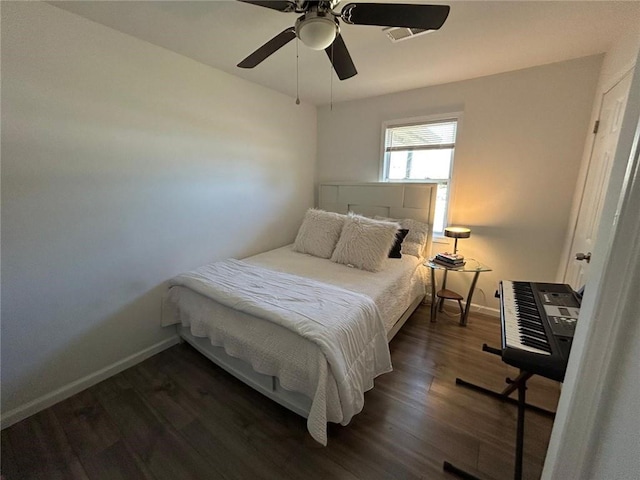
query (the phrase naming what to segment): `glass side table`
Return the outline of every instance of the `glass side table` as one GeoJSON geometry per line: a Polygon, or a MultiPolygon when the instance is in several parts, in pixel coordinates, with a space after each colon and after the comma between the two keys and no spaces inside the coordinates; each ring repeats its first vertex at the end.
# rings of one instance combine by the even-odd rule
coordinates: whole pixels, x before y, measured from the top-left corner
{"type": "Polygon", "coordinates": [[[460,325],[466,326],[472,298],[478,278],[481,272],[487,272],[492,270],[491,268],[474,259],[468,258],[463,266],[457,267],[450,267],[428,260],[423,264],[430,268],[431,278],[431,297],[432,301],[431,306],[430,319],[433,323],[436,319],[438,310],[442,311],[445,299],[450,299],[457,300],[460,306],[461,311],[460,318],[460,325]],[[463,297],[457,293],[446,289],[447,275],[450,272],[474,273],[474,274],[466,300],[464,308],[462,306],[463,297]],[[436,293],[436,287],[435,274],[436,270],[443,270],[443,277],[442,286],[436,293]]]}

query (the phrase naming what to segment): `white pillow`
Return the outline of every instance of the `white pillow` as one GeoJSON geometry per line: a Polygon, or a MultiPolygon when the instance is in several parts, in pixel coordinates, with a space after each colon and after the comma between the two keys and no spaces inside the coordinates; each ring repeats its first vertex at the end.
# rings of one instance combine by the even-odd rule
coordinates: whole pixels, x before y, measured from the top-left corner
{"type": "Polygon", "coordinates": [[[295,240],[293,250],[301,253],[305,253],[322,258],[330,258],[339,239],[345,220],[348,216],[340,214],[316,209],[309,209],[306,213],[295,240]]]}
{"type": "Polygon", "coordinates": [[[375,216],[374,219],[384,221],[395,222],[399,222],[401,228],[409,230],[409,231],[402,244],[401,253],[418,257],[422,257],[424,248],[427,242],[429,233],[429,226],[428,224],[411,219],[395,219],[378,216],[375,216]]]}
{"type": "Polygon", "coordinates": [[[349,215],[345,221],[343,229],[330,261],[342,264],[349,265],[364,270],[375,272],[380,270],[390,250],[394,243],[399,225],[391,222],[379,221],[356,215],[349,215]]]}

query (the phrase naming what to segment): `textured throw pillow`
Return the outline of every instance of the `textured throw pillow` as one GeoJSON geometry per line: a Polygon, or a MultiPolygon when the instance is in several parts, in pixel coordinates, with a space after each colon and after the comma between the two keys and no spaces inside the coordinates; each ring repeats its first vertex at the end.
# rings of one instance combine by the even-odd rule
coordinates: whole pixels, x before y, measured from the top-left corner
{"type": "Polygon", "coordinates": [[[409,231],[410,230],[404,229],[399,229],[396,234],[396,238],[395,239],[394,244],[389,252],[388,257],[391,258],[402,258],[401,251],[402,244],[409,231]]]}
{"type": "Polygon", "coordinates": [[[394,243],[399,224],[391,222],[379,221],[356,215],[349,215],[346,220],[341,234],[330,261],[342,264],[349,265],[364,270],[375,272],[380,270],[394,243]]]}
{"type": "Polygon", "coordinates": [[[295,240],[293,250],[297,252],[309,254],[321,258],[330,258],[339,239],[345,220],[348,216],[340,214],[316,209],[309,209],[306,213],[295,240]]]}
{"type": "Polygon", "coordinates": [[[429,226],[428,224],[411,219],[403,219],[401,222],[401,226],[408,229],[409,232],[402,245],[402,253],[419,257],[423,256],[423,251],[428,239],[429,231],[429,226]]]}
{"type": "Polygon", "coordinates": [[[411,219],[395,219],[378,216],[375,216],[374,219],[383,221],[398,222],[402,229],[408,229],[409,231],[402,244],[401,253],[418,257],[422,257],[424,248],[427,242],[429,233],[429,226],[428,224],[411,219]]]}

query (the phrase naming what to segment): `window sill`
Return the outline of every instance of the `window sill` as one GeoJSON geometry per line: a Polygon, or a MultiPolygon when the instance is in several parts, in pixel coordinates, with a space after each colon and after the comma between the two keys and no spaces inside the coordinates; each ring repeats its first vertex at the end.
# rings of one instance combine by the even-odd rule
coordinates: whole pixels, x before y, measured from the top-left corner
{"type": "Polygon", "coordinates": [[[442,235],[438,234],[434,234],[432,237],[432,243],[438,244],[449,245],[450,245],[451,241],[446,237],[442,235]]]}

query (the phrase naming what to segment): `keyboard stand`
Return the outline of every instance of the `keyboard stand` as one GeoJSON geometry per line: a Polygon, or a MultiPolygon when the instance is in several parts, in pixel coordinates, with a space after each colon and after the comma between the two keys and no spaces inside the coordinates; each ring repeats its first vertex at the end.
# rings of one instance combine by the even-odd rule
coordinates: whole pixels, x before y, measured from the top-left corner
{"type": "MultiPolygon", "coordinates": [[[[518,383],[523,381],[525,382],[534,374],[520,370],[521,372],[516,379],[512,380],[507,377],[506,382],[509,384],[500,392],[496,392],[487,388],[472,383],[456,377],[456,384],[485,394],[509,403],[518,405],[518,400],[511,398],[510,396],[518,387],[518,383]]],[[[525,407],[530,410],[535,411],[551,418],[555,418],[555,412],[533,405],[526,403],[525,407]]],[[[486,344],[483,344],[482,350],[486,352],[501,356],[501,351],[486,344]]]]}
{"type": "MultiPolygon", "coordinates": [[[[514,379],[506,378],[508,385],[502,392],[496,392],[456,378],[456,385],[460,385],[486,394],[504,401],[516,404],[518,409],[517,417],[516,444],[514,474],[514,480],[521,480],[523,465],[525,412],[527,408],[554,417],[555,413],[526,403],[526,383],[534,374],[520,369],[520,374],[514,379]],[[509,395],[517,390],[518,394],[517,400],[511,398],[509,395]]],[[[443,463],[443,470],[453,474],[465,480],[480,480],[479,478],[465,471],[446,461],[443,463]]],[[[494,354],[501,355],[501,351],[483,344],[483,350],[494,354]]]]}

